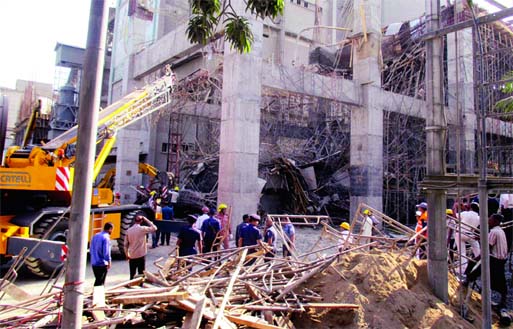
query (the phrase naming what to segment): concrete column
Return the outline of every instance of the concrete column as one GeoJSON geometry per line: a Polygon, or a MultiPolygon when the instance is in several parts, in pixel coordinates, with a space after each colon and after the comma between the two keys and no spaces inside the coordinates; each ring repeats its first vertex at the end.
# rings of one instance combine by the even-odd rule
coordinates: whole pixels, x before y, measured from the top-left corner
{"type": "MultiPolygon", "coordinates": [[[[230,45],[226,41],[224,52],[222,101],[220,135],[220,157],[218,187],[218,203],[225,203],[232,207],[231,225],[233,230],[240,221],[244,213],[255,213],[257,207],[260,190],[258,186],[259,135],[260,121],[261,84],[262,64],[262,42],[263,24],[247,16],[251,23],[254,36],[254,41],[251,52],[247,54],[240,54],[230,48],[230,45]]],[[[239,13],[244,12],[245,5],[242,0],[232,1],[239,13]]]]}
{"type": "MultiPolygon", "coordinates": [[[[460,159],[461,163],[461,173],[466,173],[470,174],[474,173],[476,167],[475,160],[475,121],[474,106],[473,65],[472,28],[468,28],[453,33],[447,36],[448,75],[449,103],[450,110],[458,114],[458,119],[461,124],[458,131],[459,135],[461,155],[460,159]]],[[[465,10],[466,0],[460,0],[455,2],[455,19],[465,10]]],[[[451,145],[456,145],[457,141],[450,141],[451,145]]]]}
{"type": "MultiPolygon", "coordinates": [[[[115,191],[121,193],[121,200],[122,204],[133,203],[137,196],[137,192],[132,188],[141,184],[141,177],[138,173],[138,168],[141,140],[140,134],[143,124],[139,121],[120,130],[117,135],[116,145],[117,149],[115,191]]],[[[124,72],[123,76],[126,77],[122,82],[122,95],[126,95],[141,86],[141,82],[136,81],[132,78],[133,74],[133,55],[130,55],[124,68],[124,72]]]]}
{"type": "Polygon", "coordinates": [[[364,202],[379,210],[382,210],[383,168],[383,109],[376,104],[381,95],[379,86],[381,86],[381,75],[379,61],[379,56],[381,45],[381,0],[354,0],[355,11],[353,32],[356,34],[364,31],[359,9],[362,5],[364,10],[367,39],[366,43],[363,39],[358,40],[359,45],[355,44],[353,58],[353,78],[360,87],[362,106],[352,108],[351,113],[351,148],[350,152],[351,212],[352,218],[360,202],[364,202]]]}
{"type": "MultiPolygon", "coordinates": [[[[426,106],[427,112],[426,123],[427,175],[445,175],[445,134],[447,126],[445,119],[442,94],[443,81],[442,76],[442,38],[435,38],[426,41],[426,106]]],[[[428,279],[435,295],[445,302],[448,302],[448,277],[446,235],[446,222],[445,217],[446,199],[445,190],[432,188],[427,191],[429,216],[428,229],[429,242],[428,249],[428,279]]],[[[427,23],[427,31],[434,31],[440,28],[440,0],[426,0],[427,23]]]]}

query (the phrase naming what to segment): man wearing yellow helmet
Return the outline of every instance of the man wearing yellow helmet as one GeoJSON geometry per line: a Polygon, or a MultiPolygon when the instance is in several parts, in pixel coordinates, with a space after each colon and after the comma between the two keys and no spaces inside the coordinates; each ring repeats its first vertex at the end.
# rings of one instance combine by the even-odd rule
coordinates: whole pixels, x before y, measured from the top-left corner
{"type": "Polygon", "coordinates": [[[342,251],[347,249],[350,248],[353,241],[350,230],[351,230],[350,224],[346,222],[342,222],[340,225],[342,237],[339,241],[339,245],[340,245],[339,251],[342,251]]]}
{"type": "Polygon", "coordinates": [[[218,206],[218,213],[216,216],[221,226],[221,230],[219,233],[221,245],[222,245],[224,249],[228,249],[229,247],[229,236],[231,235],[230,220],[228,213],[227,215],[228,207],[226,204],[222,203],[218,206]]]}

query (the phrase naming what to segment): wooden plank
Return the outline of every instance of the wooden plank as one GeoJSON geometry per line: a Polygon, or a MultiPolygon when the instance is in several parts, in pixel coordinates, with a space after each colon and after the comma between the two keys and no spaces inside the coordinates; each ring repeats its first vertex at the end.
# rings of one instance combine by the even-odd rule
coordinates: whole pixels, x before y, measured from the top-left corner
{"type": "MultiPolygon", "coordinates": [[[[93,308],[96,307],[105,307],[106,303],[105,302],[105,287],[103,286],[94,286],[93,289],[92,304],[93,308]]],[[[95,321],[104,321],[106,318],[105,312],[102,310],[94,310],[93,312],[92,310],[92,315],[95,321]]],[[[102,328],[106,328],[104,327],[99,327],[102,328]]]]}
{"type": "Polygon", "coordinates": [[[151,294],[133,295],[127,295],[129,296],[122,295],[112,298],[111,301],[112,304],[145,304],[159,302],[166,302],[186,299],[189,296],[189,292],[172,292],[151,294]]]}
{"type": "Polygon", "coordinates": [[[191,320],[188,328],[193,329],[199,329],[203,316],[204,309],[206,304],[206,298],[204,297],[197,302],[193,313],[192,314],[192,318],[191,320]]]}
{"type": "Polygon", "coordinates": [[[244,249],[240,257],[239,261],[235,270],[232,275],[229,283],[226,289],[225,295],[218,310],[217,316],[212,329],[218,329],[222,320],[224,316],[224,310],[226,306],[232,290],[235,282],[242,267],[247,254],[248,249],[244,249]]]}
{"type": "Polygon", "coordinates": [[[142,284],[143,283],[143,279],[142,277],[138,277],[140,278],[133,279],[129,281],[124,282],[108,288],[107,291],[107,292],[128,286],[137,286],[142,284]]]}
{"type": "Polygon", "coordinates": [[[270,324],[266,321],[257,317],[248,315],[236,316],[225,314],[226,318],[236,324],[241,325],[247,326],[251,328],[262,329],[280,329],[280,327],[270,324]]]}
{"type": "Polygon", "coordinates": [[[3,285],[1,289],[1,291],[2,291],[12,298],[17,301],[25,301],[30,299],[35,296],[33,296],[24,290],[13,283],[9,281],[9,283],[3,285]]]}
{"type": "Polygon", "coordinates": [[[147,281],[159,285],[167,287],[171,285],[166,281],[163,280],[157,276],[148,271],[144,271],[144,275],[147,281]]]}

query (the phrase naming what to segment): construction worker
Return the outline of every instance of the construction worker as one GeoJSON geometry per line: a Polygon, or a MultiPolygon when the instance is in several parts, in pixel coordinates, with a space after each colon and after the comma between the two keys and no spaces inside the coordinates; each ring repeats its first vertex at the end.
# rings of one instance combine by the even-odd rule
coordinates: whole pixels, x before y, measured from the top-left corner
{"type": "Polygon", "coordinates": [[[111,222],[105,223],[102,231],[94,235],[91,241],[90,246],[91,265],[95,278],[94,286],[100,286],[104,285],[105,279],[108,271],[111,267],[112,262],[111,257],[111,247],[110,236],[112,233],[114,226],[111,222]]]}
{"type": "Polygon", "coordinates": [[[228,207],[226,204],[222,203],[218,206],[218,213],[216,216],[220,224],[221,228],[220,237],[219,237],[221,244],[224,250],[229,248],[229,237],[231,236],[230,219],[228,214],[227,213],[228,207]]]}
{"type": "Polygon", "coordinates": [[[276,240],[277,234],[274,227],[273,228],[273,223],[272,219],[268,217],[266,220],[265,224],[264,241],[271,247],[272,251],[267,252],[264,257],[274,257],[276,254],[276,240]]]}
{"type": "Polygon", "coordinates": [[[179,187],[177,186],[175,186],[173,190],[170,193],[170,200],[171,206],[175,206],[179,197],[179,187]]]}
{"type": "Polygon", "coordinates": [[[179,256],[183,256],[194,255],[202,250],[202,240],[200,234],[193,226],[198,218],[192,215],[188,215],[187,220],[189,225],[181,229],[178,235],[177,246],[179,252],[179,256]]]}
{"type": "Polygon", "coordinates": [[[250,220],[249,214],[244,214],[242,218],[242,222],[236,227],[235,240],[237,246],[238,246],[238,242],[240,237],[241,237],[241,230],[246,226],[249,224],[249,218],[250,220]]]}
{"type": "Polygon", "coordinates": [[[218,234],[221,229],[219,222],[214,216],[216,212],[215,208],[210,208],[208,214],[209,218],[204,221],[201,228],[203,241],[203,253],[207,253],[213,251],[217,251],[219,247],[214,246],[214,242],[218,234]]]}
{"type": "Polygon", "coordinates": [[[342,238],[339,241],[340,246],[339,250],[341,251],[350,248],[352,243],[353,243],[353,238],[351,235],[351,228],[349,223],[347,222],[342,222],[339,226],[341,229],[342,238]]]}
{"type": "Polygon", "coordinates": [[[446,240],[447,246],[449,253],[449,258],[452,262],[454,259],[455,240],[454,235],[455,219],[453,210],[451,209],[446,209],[446,213],[447,233],[447,238],[446,240]]]}
{"type": "Polygon", "coordinates": [[[124,248],[127,259],[129,261],[130,275],[130,279],[133,279],[137,270],[139,275],[142,275],[145,269],[145,257],[147,253],[147,245],[146,236],[148,233],[152,233],[156,231],[157,227],[141,213],[138,213],[135,218],[133,226],[128,229],[126,235],[124,243],[124,248]],[[149,226],[141,226],[143,222],[149,226]]]}
{"type": "MultiPolygon", "coordinates": [[[[361,231],[362,238],[360,238],[360,245],[364,245],[370,243],[372,234],[373,222],[370,216],[371,216],[372,212],[368,209],[363,210],[363,221],[361,231]]],[[[364,249],[369,250],[369,246],[364,249]]]]}
{"type": "Polygon", "coordinates": [[[480,224],[479,209],[479,204],[475,202],[472,202],[469,211],[464,211],[460,213],[460,217],[461,225],[456,225],[455,238],[457,249],[460,256],[460,265],[458,269],[461,277],[466,270],[468,262],[466,251],[466,244],[468,243],[471,247],[474,257],[477,258],[480,254],[480,246],[478,240],[477,228],[480,224]]]}

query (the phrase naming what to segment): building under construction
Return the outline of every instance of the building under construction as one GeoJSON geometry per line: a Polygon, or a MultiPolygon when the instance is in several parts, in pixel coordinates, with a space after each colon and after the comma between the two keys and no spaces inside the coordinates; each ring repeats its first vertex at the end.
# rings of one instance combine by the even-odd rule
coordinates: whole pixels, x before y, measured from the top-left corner
{"type": "MultiPolygon", "coordinates": [[[[161,1],[158,8],[149,7],[146,2],[122,1],[117,9],[114,35],[110,95],[111,101],[158,75],[169,64],[180,82],[174,104],[157,115],[143,127],[134,127],[122,134],[117,149],[117,166],[127,169],[137,165],[138,157],[132,150],[141,148],[156,167],[176,174],[180,186],[206,193],[210,198],[233,204],[236,216],[259,209],[268,212],[287,212],[330,215],[347,219],[362,200],[407,224],[413,224],[415,204],[425,199],[419,185],[426,173],[425,43],[426,25],[423,0],[414,7],[410,1],[400,15],[397,10],[401,4],[376,3],[368,8],[355,1],[321,2],[295,1],[286,3],[284,15],[275,21],[256,22],[254,51],[241,57],[231,53],[221,37],[202,47],[189,44],[184,33],[189,9],[187,1],[161,1]],[[372,34],[379,46],[374,57],[362,50],[369,39],[361,38],[363,32],[372,34]],[[323,26],[337,26],[337,31],[323,26]],[[244,62],[231,63],[231,59],[244,62]]],[[[480,43],[470,27],[443,36],[443,103],[447,128],[443,147],[446,173],[477,174],[478,116],[475,111],[474,94],[480,107],[487,109],[487,160],[489,173],[498,176],[511,175],[512,166],[510,149],[512,129],[507,112],[498,110],[494,104],[509,96],[500,89],[512,67],[511,43],[512,37],[511,20],[499,19],[479,25],[480,43]]],[[[440,27],[454,26],[473,17],[464,0],[442,6],[440,27]]],[[[125,199],[133,198],[134,177],[117,177],[117,189],[126,193],[125,199]]],[[[461,196],[476,191],[461,190],[461,196]]]]}

